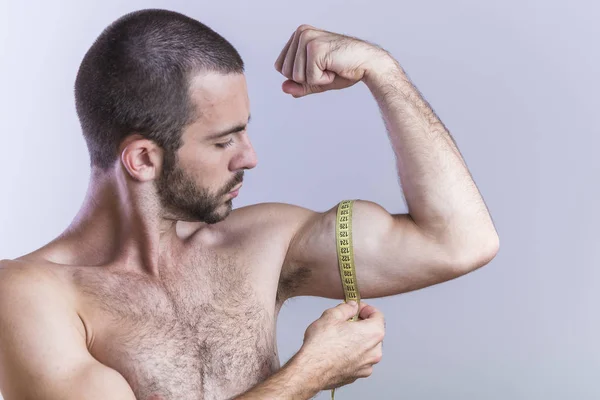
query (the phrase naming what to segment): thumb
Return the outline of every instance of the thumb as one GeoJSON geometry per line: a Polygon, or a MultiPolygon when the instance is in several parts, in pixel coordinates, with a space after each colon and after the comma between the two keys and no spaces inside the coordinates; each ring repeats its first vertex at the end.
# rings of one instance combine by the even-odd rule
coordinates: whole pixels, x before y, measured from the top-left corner
{"type": "Polygon", "coordinates": [[[354,85],[356,82],[337,76],[330,84],[301,84],[291,80],[284,81],[282,85],[282,90],[286,93],[291,95],[296,98],[302,97],[308,95],[333,90],[339,90],[354,85]]]}
{"type": "Polygon", "coordinates": [[[300,84],[292,80],[286,80],[282,85],[282,90],[286,93],[291,95],[296,98],[305,96],[310,94],[315,93],[323,92],[327,88],[321,86],[304,84],[300,84]]]}
{"type": "Polygon", "coordinates": [[[356,315],[358,311],[358,304],[354,301],[345,302],[340,304],[333,308],[331,313],[336,320],[342,321],[346,321],[356,315]]]}

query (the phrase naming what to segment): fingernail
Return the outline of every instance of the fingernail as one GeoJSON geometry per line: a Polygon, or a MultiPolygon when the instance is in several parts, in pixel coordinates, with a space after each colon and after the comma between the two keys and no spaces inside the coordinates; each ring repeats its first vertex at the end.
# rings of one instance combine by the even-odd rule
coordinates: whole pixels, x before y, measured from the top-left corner
{"type": "Polygon", "coordinates": [[[347,304],[352,305],[350,306],[355,307],[357,305],[356,301],[350,300],[352,301],[348,301],[347,304]]]}

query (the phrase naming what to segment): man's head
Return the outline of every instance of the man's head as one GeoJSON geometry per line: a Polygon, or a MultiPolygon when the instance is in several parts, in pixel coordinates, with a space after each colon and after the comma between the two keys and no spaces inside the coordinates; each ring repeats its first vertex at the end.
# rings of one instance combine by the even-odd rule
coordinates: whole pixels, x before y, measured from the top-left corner
{"type": "Polygon", "coordinates": [[[231,209],[230,191],[242,181],[244,170],[256,166],[256,156],[244,129],[249,120],[249,105],[242,58],[228,41],[205,25],[184,15],[164,10],[143,10],[123,16],[105,29],[85,55],[80,67],[75,84],[76,107],[94,170],[108,171],[121,164],[135,181],[153,183],[165,217],[186,220],[198,220],[213,224],[223,219],[231,209]],[[217,139],[212,136],[239,126],[238,131],[217,139]]]}

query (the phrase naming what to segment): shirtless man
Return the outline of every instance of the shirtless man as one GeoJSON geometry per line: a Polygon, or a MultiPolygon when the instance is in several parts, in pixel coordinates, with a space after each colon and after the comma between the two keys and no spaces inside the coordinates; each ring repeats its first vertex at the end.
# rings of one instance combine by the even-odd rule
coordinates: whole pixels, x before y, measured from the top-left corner
{"type": "MultiPolygon", "coordinates": [[[[57,399],[308,399],[324,389],[337,387],[369,375],[381,357],[384,317],[375,308],[361,304],[361,321],[347,321],[359,308],[344,303],[327,311],[307,329],[301,350],[280,369],[275,339],[276,318],[283,303],[291,297],[308,295],[344,299],[336,257],[334,222],[337,203],[323,213],[287,204],[265,203],[232,210],[232,201],[242,184],[244,171],[256,167],[256,156],[247,133],[250,110],[241,57],[226,40],[197,21],[171,11],[147,10],[129,14],[106,28],[84,57],[75,84],[77,110],[91,157],[92,176],[85,201],[72,223],[60,236],[43,247],[15,260],[3,260],[0,270],[0,389],[5,399],[57,399]]],[[[498,237],[486,207],[451,136],[390,54],[373,44],[303,25],[295,31],[274,65],[286,78],[282,91],[297,97],[364,82],[379,104],[397,160],[398,171],[410,213],[392,215],[372,201],[355,201],[353,227],[358,282],[364,299],[393,295],[454,279],[488,263],[498,251],[498,237]]]]}

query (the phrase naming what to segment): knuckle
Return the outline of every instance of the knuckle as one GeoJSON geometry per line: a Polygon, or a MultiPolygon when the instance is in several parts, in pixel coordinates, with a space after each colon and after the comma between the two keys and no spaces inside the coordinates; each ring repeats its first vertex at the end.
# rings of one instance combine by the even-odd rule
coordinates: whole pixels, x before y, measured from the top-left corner
{"type": "Polygon", "coordinates": [[[311,29],[306,29],[308,30],[301,31],[299,34],[299,42],[304,43],[308,43],[318,36],[318,35],[316,31],[311,29]]]}
{"type": "Polygon", "coordinates": [[[312,322],[307,328],[306,331],[307,333],[311,334],[315,331],[320,329],[321,325],[321,324],[318,319],[317,321],[312,322]]]}
{"type": "Polygon", "coordinates": [[[306,31],[307,30],[314,29],[314,27],[308,24],[302,24],[298,27],[297,31],[302,32],[306,31]]]}
{"type": "Polygon", "coordinates": [[[382,329],[377,329],[373,331],[372,330],[371,336],[377,343],[382,342],[385,336],[385,331],[382,329]]]}
{"type": "Polygon", "coordinates": [[[299,71],[294,70],[294,71],[292,74],[292,80],[297,83],[305,83],[305,79],[301,72],[299,71]]]}
{"type": "Polygon", "coordinates": [[[373,363],[375,364],[381,362],[383,356],[382,352],[378,352],[374,357],[374,361],[373,363]]]}
{"type": "Polygon", "coordinates": [[[313,324],[309,325],[305,331],[304,336],[305,341],[308,338],[312,336],[314,329],[315,329],[313,325],[311,325],[313,324]]]}
{"type": "Polygon", "coordinates": [[[308,54],[315,54],[320,52],[323,48],[323,43],[320,41],[316,40],[312,40],[307,43],[306,48],[308,54]]]}
{"type": "Polygon", "coordinates": [[[328,318],[336,318],[339,314],[339,310],[336,308],[330,308],[332,309],[328,309],[323,313],[323,317],[328,318]]]}
{"type": "Polygon", "coordinates": [[[299,41],[302,42],[306,41],[306,40],[310,39],[310,31],[308,30],[301,30],[303,31],[299,31],[299,41]]]}

